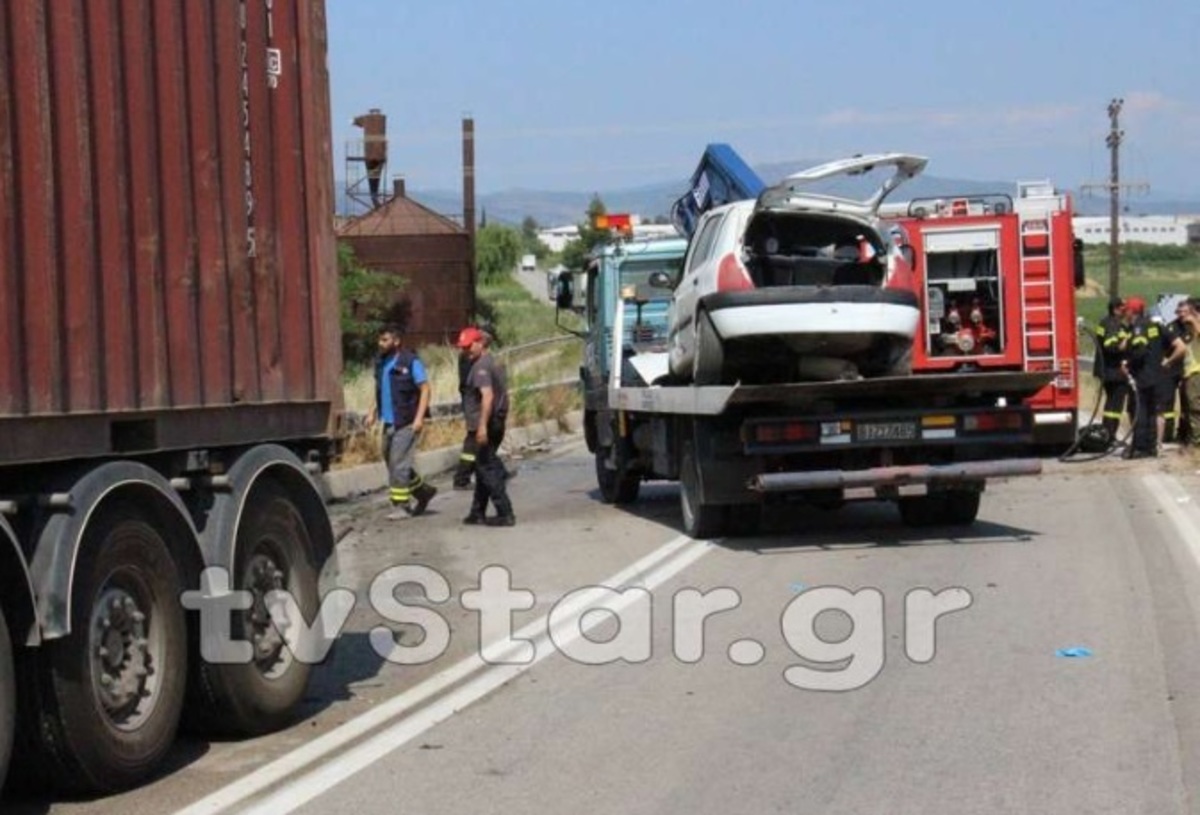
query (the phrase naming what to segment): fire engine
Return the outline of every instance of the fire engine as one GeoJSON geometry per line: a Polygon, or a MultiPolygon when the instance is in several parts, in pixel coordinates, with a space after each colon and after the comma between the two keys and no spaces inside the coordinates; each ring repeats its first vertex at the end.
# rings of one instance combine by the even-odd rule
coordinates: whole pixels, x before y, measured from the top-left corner
{"type": "Polygon", "coordinates": [[[1027,400],[1034,412],[1036,445],[1063,450],[1075,440],[1079,404],[1075,292],[1084,282],[1082,243],[1073,236],[1071,197],[1057,191],[1048,180],[1017,183],[1015,196],[995,194],[916,199],[892,209],[894,228],[904,233],[915,254],[917,276],[924,317],[913,348],[913,373],[931,374],[970,371],[1057,371],[1056,378],[1027,400]]]}

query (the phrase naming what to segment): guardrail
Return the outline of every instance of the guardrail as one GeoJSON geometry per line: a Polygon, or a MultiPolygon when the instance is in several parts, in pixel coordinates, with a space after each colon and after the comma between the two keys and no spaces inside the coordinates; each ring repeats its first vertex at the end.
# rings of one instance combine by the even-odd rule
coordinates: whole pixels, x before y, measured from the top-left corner
{"type": "MultiPolygon", "coordinates": [[[[577,375],[556,380],[518,387],[510,390],[510,400],[514,395],[539,392],[556,388],[576,386],[580,383],[577,375]]],[[[443,402],[430,405],[429,412],[429,420],[434,422],[452,420],[461,416],[463,412],[460,400],[455,402],[443,402]]]]}

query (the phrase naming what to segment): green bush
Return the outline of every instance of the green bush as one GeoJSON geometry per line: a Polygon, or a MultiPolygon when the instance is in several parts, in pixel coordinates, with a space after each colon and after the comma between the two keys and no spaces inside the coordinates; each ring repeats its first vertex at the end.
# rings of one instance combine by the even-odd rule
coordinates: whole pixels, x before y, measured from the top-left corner
{"type": "Polygon", "coordinates": [[[398,304],[397,295],[407,283],[405,279],[396,275],[371,269],[360,264],[349,244],[338,242],[340,311],[343,355],[347,367],[367,365],[374,357],[378,332],[387,323],[405,323],[407,316],[402,305],[398,304]]]}

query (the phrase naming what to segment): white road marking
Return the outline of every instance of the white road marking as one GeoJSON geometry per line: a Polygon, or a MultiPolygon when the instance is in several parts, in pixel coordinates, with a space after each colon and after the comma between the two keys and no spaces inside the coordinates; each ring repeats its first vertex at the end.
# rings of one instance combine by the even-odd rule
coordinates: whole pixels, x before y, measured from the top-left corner
{"type": "MultiPolygon", "coordinates": [[[[492,665],[475,654],[339,727],[176,813],[176,815],[218,815],[283,782],[296,778],[253,807],[240,811],[280,814],[291,811],[394,750],[421,733],[504,684],[556,651],[550,637],[547,614],[513,634],[513,641],[530,640],[536,645],[535,657],[526,665],[492,665]],[[419,705],[477,673],[482,674],[439,701],[406,718],[402,718],[419,705]],[[343,752],[344,747],[396,719],[400,720],[355,748],[343,752]],[[320,760],[321,766],[304,775],[299,775],[320,760]],[[337,751],[337,758],[327,758],[337,751]]],[[[651,589],[663,583],[712,550],[714,544],[680,536],[596,585],[614,589],[637,587],[651,589]]],[[[568,607],[581,609],[597,601],[605,591],[599,589],[580,593],[568,607]]],[[[581,633],[554,631],[554,639],[561,643],[575,641],[581,633]]]]}
{"type": "Polygon", "coordinates": [[[1143,483],[1178,532],[1186,549],[1193,559],[1198,569],[1200,569],[1200,508],[1193,502],[1187,490],[1173,477],[1156,474],[1142,476],[1143,483]]]}

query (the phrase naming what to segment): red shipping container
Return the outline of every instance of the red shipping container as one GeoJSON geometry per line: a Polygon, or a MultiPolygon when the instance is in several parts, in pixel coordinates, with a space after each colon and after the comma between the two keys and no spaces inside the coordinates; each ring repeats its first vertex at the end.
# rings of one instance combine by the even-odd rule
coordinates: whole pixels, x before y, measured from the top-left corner
{"type": "Polygon", "coordinates": [[[23,0],[0,5],[0,464],[317,437],[327,434],[340,401],[339,309],[332,218],[334,212],[324,6],[321,0],[23,0]]]}

